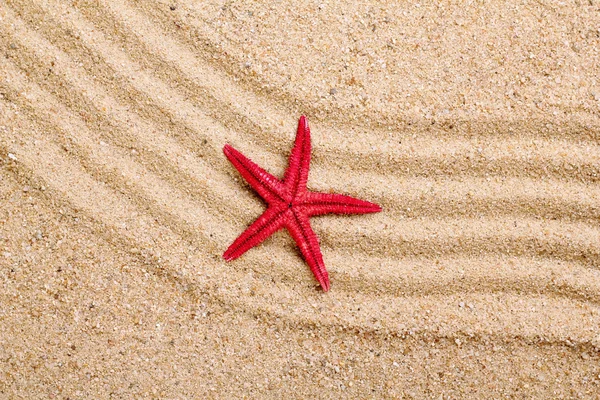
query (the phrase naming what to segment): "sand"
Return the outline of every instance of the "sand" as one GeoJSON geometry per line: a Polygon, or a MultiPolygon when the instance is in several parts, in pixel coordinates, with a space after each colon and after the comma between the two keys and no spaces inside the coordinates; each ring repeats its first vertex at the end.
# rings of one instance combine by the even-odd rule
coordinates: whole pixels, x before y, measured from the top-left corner
{"type": "Polygon", "coordinates": [[[80,399],[135,398],[600,398],[600,4],[597,0],[513,2],[314,2],[306,0],[266,5],[251,1],[0,0],[0,398],[80,399]],[[281,231],[234,262],[225,263],[221,253],[266,207],[221,153],[229,142],[273,174],[282,176],[301,114],[308,116],[314,141],[309,189],[342,193],[381,204],[384,212],[370,215],[317,217],[312,220],[332,282],[331,291],[323,294],[288,233],[281,231]]]}

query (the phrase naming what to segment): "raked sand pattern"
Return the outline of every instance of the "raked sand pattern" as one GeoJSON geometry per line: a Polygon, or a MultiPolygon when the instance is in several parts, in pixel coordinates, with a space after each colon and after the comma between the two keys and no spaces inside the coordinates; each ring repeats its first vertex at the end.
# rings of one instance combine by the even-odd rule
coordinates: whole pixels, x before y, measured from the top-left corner
{"type": "Polygon", "coordinates": [[[599,398],[600,381],[600,3],[595,1],[469,2],[295,2],[260,5],[250,1],[120,1],[0,0],[0,398],[503,398],[599,398]],[[357,216],[324,216],[312,219],[332,282],[330,293],[323,293],[285,230],[228,264],[221,257],[227,247],[266,207],[223,156],[222,147],[228,142],[278,177],[283,174],[301,113],[310,118],[313,147],[309,189],[342,193],[381,204],[383,213],[357,216]]]}

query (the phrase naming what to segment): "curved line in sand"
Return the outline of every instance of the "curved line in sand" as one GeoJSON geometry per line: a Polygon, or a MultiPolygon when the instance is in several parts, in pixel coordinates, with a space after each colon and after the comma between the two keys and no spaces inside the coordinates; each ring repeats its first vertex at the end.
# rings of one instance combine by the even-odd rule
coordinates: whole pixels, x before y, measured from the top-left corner
{"type": "MultiPolygon", "coordinates": [[[[40,90],[33,94],[24,77],[25,94],[19,94],[19,83],[9,82],[5,86],[14,89],[17,104],[29,107],[28,119],[45,131],[63,131],[65,137],[43,131],[38,139],[40,147],[29,143],[16,147],[25,169],[49,184],[55,194],[108,227],[115,237],[132,239],[142,248],[156,248],[157,259],[165,257],[166,272],[155,267],[156,274],[168,274],[178,282],[176,255],[162,254],[166,249],[182,255],[190,251],[185,242],[204,246],[191,253],[200,258],[202,253],[220,254],[219,248],[237,228],[227,211],[237,220],[251,218],[256,203],[242,198],[242,207],[220,206],[218,201],[241,191],[222,171],[226,163],[215,149],[238,128],[257,140],[271,139],[280,158],[290,146],[286,137],[271,137],[274,130],[283,130],[270,120],[263,129],[259,107],[269,107],[259,100],[249,112],[235,107],[225,108],[225,126],[215,121],[215,111],[240,91],[240,86],[222,81],[216,86],[229,85],[232,94],[198,101],[185,99],[186,92],[172,86],[172,79],[160,79],[123,54],[119,55],[115,45],[93,29],[94,25],[70,15],[64,16],[83,36],[84,43],[126,81],[136,79],[130,84],[138,99],[149,101],[130,111],[131,100],[117,101],[105,87],[93,87],[102,81],[89,76],[69,55],[30,29],[10,12],[7,21],[15,22],[19,33],[12,38],[26,47],[18,63],[29,58],[40,72],[45,59],[58,58],[55,82],[76,89],[70,93],[57,85],[58,96],[49,97],[49,85],[39,81],[40,90]],[[68,98],[80,99],[90,115],[69,115],[68,98]],[[163,134],[170,118],[174,120],[175,134],[163,134]],[[57,118],[52,119],[52,99],[59,99],[57,118]],[[98,134],[89,129],[96,118],[102,123],[98,134]],[[204,138],[212,152],[197,149],[204,138]],[[128,146],[139,147],[139,157],[133,156],[128,146]],[[153,119],[152,112],[156,107],[162,114],[153,119]],[[113,135],[103,124],[117,128],[113,135]],[[67,138],[68,132],[86,133],[67,138]],[[36,112],[50,118],[46,124],[36,112]],[[220,226],[226,232],[210,232],[220,226]],[[126,63],[126,68],[119,69],[119,62],[126,63]]],[[[512,280],[490,276],[452,281],[457,275],[448,275],[446,282],[407,280],[377,287],[377,274],[361,279],[340,272],[340,298],[347,302],[368,303],[379,295],[377,302],[391,305],[383,322],[413,321],[419,334],[437,337],[477,336],[518,337],[531,342],[541,335],[563,344],[577,323],[584,327],[592,324],[581,307],[598,304],[597,285],[590,295],[572,279],[556,285],[542,274],[512,280]],[[462,297],[477,304],[478,299],[487,299],[488,313],[504,321],[489,322],[473,314],[457,314],[455,308],[441,308],[439,320],[428,326],[426,309],[446,302],[456,304],[462,297]],[[559,321],[557,328],[544,324],[545,313],[535,318],[539,325],[525,326],[533,308],[560,311],[577,322],[559,321]],[[459,317],[461,329],[444,328],[444,321],[459,317]],[[464,293],[471,284],[479,288],[472,293],[464,293]],[[507,301],[518,305],[517,310],[504,306],[507,301]]],[[[552,215],[580,222],[536,222],[534,214],[527,214],[527,203],[535,198],[525,195],[518,204],[506,198],[494,208],[481,204],[486,219],[478,225],[476,209],[456,219],[455,210],[470,207],[469,203],[443,208],[444,200],[437,202],[442,221],[426,218],[405,222],[380,234],[365,219],[355,225],[367,238],[345,236],[343,227],[336,225],[322,234],[324,249],[339,248],[339,253],[370,257],[387,251],[392,258],[460,255],[475,261],[484,256],[504,253],[524,257],[539,257],[556,270],[566,261],[582,266],[584,273],[595,279],[599,256],[596,223],[599,213],[593,201],[598,189],[594,186],[583,201],[564,195],[560,204],[546,187],[547,207],[539,215],[552,215]],[[530,227],[513,229],[505,216],[517,214],[530,227]],[[457,224],[466,221],[471,228],[466,234],[457,224]],[[506,209],[500,218],[491,218],[499,208],[506,209]],[[574,231],[588,235],[582,238],[570,238],[574,231]],[[592,214],[577,220],[577,215],[592,214]],[[575,206],[569,214],[565,209],[575,206]]],[[[502,150],[506,140],[488,140],[488,149],[477,153],[474,140],[432,138],[425,149],[418,148],[405,157],[400,147],[381,148],[361,153],[362,144],[343,143],[334,155],[315,153],[320,166],[344,166],[347,159],[357,155],[364,172],[377,171],[383,175],[395,174],[392,184],[402,187],[401,177],[485,177],[491,173],[518,178],[548,176],[559,182],[559,188],[574,191],[576,179],[588,183],[597,183],[597,160],[589,152],[569,160],[556,152],[565,144],[540,140],[535,158],[529,158],[526,139],[507,141],[518,150],[502,150]]],[[[261,278],[250,278],[250,284],[266,285],[266,294],[282,301],[275,311],[266,310],[262,296],[242,294],[235,302],[226,294],[214,294],[243,309],[307,323],[332,317],[302,306],[302,294],[287,300],[286,294],[305,280],[301,277],[280,283],[263,282],[261,278]],[[298,306],[298,315],[286,313],[285,309],[298,306]]],[[[197,272],[209,276],[189,283],[198,290],[206,293],[228,275],[233,282],[242,282],[244,273],[210,258],[197,272]]],[[[356,318],[348,314],[332,326],[378,332],[378,328],[401,336],[412,328],[389,327],[375,328],[364,308],[356,318]]],[[[238,142],[255,151],[261,159],[274,154],[246,140],[238,142]]],[[[433,199],[413,196],[412,209],[425,208],[433,199]]],[[[392,213],[377,220],[379,224],[397,225],[397,214],[392,213]]],[[[593,332],[573,339],[583,346],[593,340],[593,332]]],[[[344,140],[343,134],[324,128],[330,140],[344,140]]],[[[165,55],[187,76],[185,64],[179,65],[172,52],[165,55]]],[[[400,194],[388,200],[390,206],[400,205],[404,198],[400,194]]],[[[128,11],[136,28],[143,27],[142,19],[128,11]]],[[[357,185],[358,193],[369,194],[373,187],[357,185]]],[[[383,136],[381,131],[366,137],[365,144],[383,136]]],[[[270,269],[250,267],[266,276],[270,269]]],[[[253,101],[261,98],[248,92],[244,95],[253,101]]],[[[489,203],[498,201],[495,194],[488,194],[489,203]]],[[[296,267],[302,264],[297,257],[290,261],[296,267]]],[[[250,257],[248,261],[260,261],[259,257],[250,257]]]]}

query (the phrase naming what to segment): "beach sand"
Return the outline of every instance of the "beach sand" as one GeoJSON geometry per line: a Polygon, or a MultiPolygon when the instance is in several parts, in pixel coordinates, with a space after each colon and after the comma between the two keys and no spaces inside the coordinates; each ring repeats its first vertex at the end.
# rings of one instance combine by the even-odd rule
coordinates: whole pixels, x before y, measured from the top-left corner
{"type": "Polygon", "coordinates": [[[0,2],[0,399],[201,398],[599,398],[600,388],[600,4],[597,0],[501,2],[497,1],[450,2],[302,1],[261,5],[254,1],[7,0],[0,2]],[[322,292],[288,233],[283,230],[229,264],[221,256],[230,244],[266,207],[221,152],[228,142],[278,177],[284,172],[300,114],[307,115],[312,131],[312,162],[308,185],[311,190],[342,193],[382,205],[383,213],[351,216],[327,215],[311,219],[333,284],[329,293],[322,292]]]}

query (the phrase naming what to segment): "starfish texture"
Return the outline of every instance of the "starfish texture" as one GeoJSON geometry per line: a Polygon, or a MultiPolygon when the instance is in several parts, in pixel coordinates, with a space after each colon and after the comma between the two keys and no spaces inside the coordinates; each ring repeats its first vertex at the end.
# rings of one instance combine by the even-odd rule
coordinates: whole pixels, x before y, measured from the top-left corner
{"type": "Polygon", "coordinates": [[[227,262],[237,258],[248,250],[262,242],[276,231],[285,227],[296,242],[304,258],[324,291],[328,291],[330,286],[328,274],[324,264],[317,236],[311,228],[309,218],[312,216],[330,213],[345,214],[358,214],[379,212],[382,208],[376,204],[339,194],[311,192],[307,190],[307,183],[311,154],[310,130],[305,116],[301,116],[299,122],[294,146],[289,159],[289,164],[282,181],[273,176],[228,144],[223,149],[225,155],[250,185],[268,204],[268,209],[240,235],[222,255],[227,262]]]}

